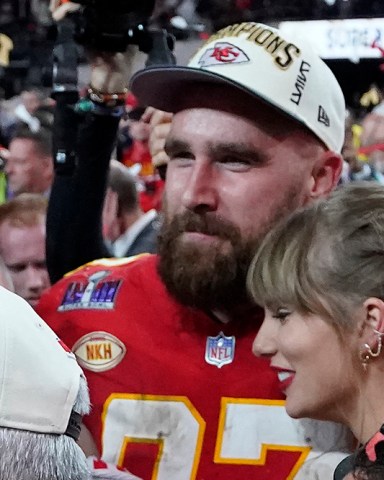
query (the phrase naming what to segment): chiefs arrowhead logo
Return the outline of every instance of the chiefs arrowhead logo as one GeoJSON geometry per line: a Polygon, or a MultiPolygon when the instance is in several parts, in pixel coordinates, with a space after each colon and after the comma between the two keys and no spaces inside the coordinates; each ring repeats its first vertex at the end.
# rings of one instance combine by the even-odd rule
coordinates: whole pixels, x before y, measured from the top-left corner
{"type": "Polygon", "coordinates": [[[223,64],[242,63],[249,62],[248,56],[240,49],[238,47],[226,42],[216,42],[213,48],[206,49],[201,57],[198,63],[203,67],[223,64]]]}

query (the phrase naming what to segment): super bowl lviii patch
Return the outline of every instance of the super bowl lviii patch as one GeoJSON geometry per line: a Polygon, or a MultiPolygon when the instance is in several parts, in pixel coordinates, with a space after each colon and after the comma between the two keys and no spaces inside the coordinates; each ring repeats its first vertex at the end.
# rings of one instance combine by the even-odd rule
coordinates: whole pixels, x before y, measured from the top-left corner
{"type": "Polygon", "coordinates": [[[62,301],[57,311],[63,311],[79,309],[102,309],[109,310],[114,308],[116,297],[122,280],[108,277],[111,272],[103,270],[90,275],[87,283],[82,281],[77,281],[70,283],[65,293],[62,301]]]}
{"type": "Polygon", "coordinates": [[[72,349],[75,354],[80,366],[94,372],[100,372],[112,369],[121,362],[126,352],[126,348],[122,341],[113,335],[109,333],[101,331],[96,331],[85,335],[78,340],[73,346],[72,349]]]}
{"type": "Polygon", "coordinates": [[[234,358],[235,350],[235,336],[225,336],[222,331],[216,337],[208,336],[206,343],[205,359],[208,364],[216,365],[219,369],[223,366],[232,362],[234,358]]]}

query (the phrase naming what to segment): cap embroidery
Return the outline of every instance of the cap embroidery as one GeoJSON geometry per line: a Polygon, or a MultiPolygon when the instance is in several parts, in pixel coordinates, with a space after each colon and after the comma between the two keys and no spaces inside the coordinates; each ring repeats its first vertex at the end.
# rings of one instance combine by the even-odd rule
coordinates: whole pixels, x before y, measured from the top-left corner
{"type": "Polygon", "coordinates": [[[303,92],[305,88],[308,76],[307,75],[311,68],[311,66],[307,61],[302,61],[300,66],[299,73],[296,78],[295,85],[295,91],[291,95],[290,100],[297,105],[299,105],[302,97],[303,92]]]}
{"type": "Polygon", "coordinates": [[[213,47],[206,50],[201,57],[199,61],[199,65],[203,67],[216,65],[232,63],[242,63],[249,62],[248,56],[239,48],[229,43],[223,42],[217,42],[213,47]]]}
{"type": "Polygon", "coordinates": [[[322,106],[320,104],[318,112],[318,121],[328,127],[330,126],[330,120],[326,112],[322,106]]]}

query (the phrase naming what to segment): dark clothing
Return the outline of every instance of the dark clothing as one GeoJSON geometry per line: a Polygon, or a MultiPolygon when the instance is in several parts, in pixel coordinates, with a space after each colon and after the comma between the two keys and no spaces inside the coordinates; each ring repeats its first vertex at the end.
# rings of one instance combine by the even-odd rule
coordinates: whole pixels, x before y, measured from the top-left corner
{"type": "Polygon", "coordinates": [[[108,115],[98,115],[91,113],[79,114],[72,108],[78,99],[77,93],[72,92],[57,94],[54,125],[54,148],[55,176],[49,202],[47,218],[47,266],[51,282],[54,283],[66,273],[92,260],[106,256],[110,256],[103,240],[101,224],[102,211],[107,182],[107,174],[120,118],[108,115]],[[62,163],[63,151],[67,161],[62,163]]]}
{"type": "Polygon", "coordinates": [[[365,445],[361,445],[354,454],[350,455],[341,462],[336,469],[334,475],[334,480],[343,480],[348,473],[353,473],[356,479],[367,480],[380,480],[384,478],[384,424],[380,429],[365,445]]]}
{"type": "Polygon", "coordinates": [[[354,468],[354,459],[355,455],[353,454],[354,455],[350,455],[343,460],[339,464],[336,468],[334,474],[334,480],[344,480],[344,479],[348,473],[352,472],[354,468]]]}
{"type": "Polygon", "coordinates": [[[126,230],[124,234],[112,243],[107,241],[107,245],[112,256],[119,258],[132,256],[144,253],[157,253],[157,241],[160,224],[160,218],[158,214],[154,209],[141,216],[126,230]]]}
{"type": "Polygon", "coordinates": [[[151,253],[157,253],[157,235],[159,227],[159,219],[157,215],[140,233],[136,238],[130,247],[124,255],[126,257],[136,255],[144,252],[151,253]]]}

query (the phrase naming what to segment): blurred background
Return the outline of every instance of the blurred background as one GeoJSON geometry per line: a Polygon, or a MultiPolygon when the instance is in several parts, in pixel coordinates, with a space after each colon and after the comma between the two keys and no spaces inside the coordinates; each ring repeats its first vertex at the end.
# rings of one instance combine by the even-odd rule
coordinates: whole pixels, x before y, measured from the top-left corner
{"type": "MultiPolygon", "coordinates": [[[[246,21],[254,21],[280,26],[284,29],[298,31],[312,41],[336,75],[344,91],[348,106],[354,110],[362,108],[369,109],[377,103],[384,88],[384,0],[284,0],[160,0],[156,2],[152,23],[163,27],[173,33],[177,40],[175,50],[179,64],[185,64],[193,51],[211,32],[231,23],[246,21]]],[[[51,69],[51,54],[57,30],[49,13],[49,0],[0,0],[0,98],[9,99],[27,88],[49,84],[44,77],[51,69]]],[[[143,66],[144,56],[138,55],[136,68],[143,66]]]]}

